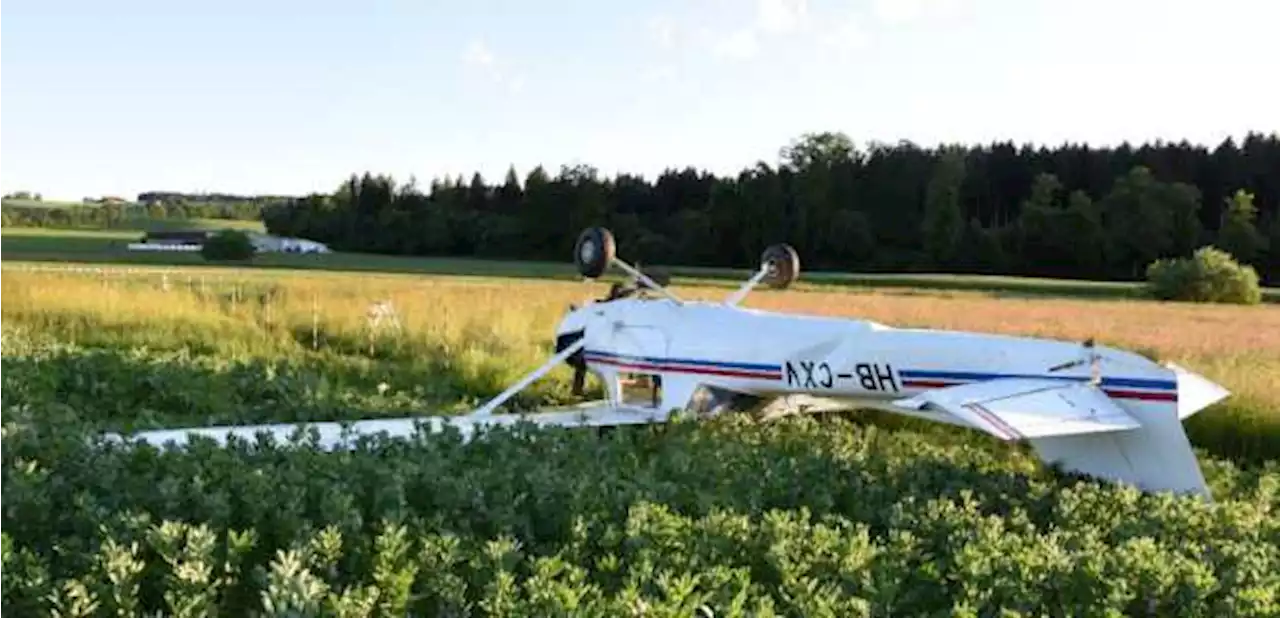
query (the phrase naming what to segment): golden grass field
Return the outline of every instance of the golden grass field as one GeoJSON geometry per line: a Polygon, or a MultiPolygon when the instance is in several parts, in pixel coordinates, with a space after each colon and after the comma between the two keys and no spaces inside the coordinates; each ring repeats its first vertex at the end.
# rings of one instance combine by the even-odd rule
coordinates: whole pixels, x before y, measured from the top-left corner
{"type": "MultiPolygon", "coordinates": [[[[335,362],[386,364],[386,358],[419,371],[432,371],[440,357],[490,393],[465,393],[473,399],[491,394],[543,361],[551,349],[554,325],[568,304],[603,295],[609,284],[527,280],[328,273],[283,274],[250,270],[172,271],[165,291],[161,274],[103,270],[108,275],[7,271],[3,278],[3,318],[6,326],[85,345],[171,349],[185,347],[230,358],[325,357],[335,362]],[[402,330],[373,337],[367,313],[372,302],[386,300],[395,308],[402,330]]],[[[765,309],[873,319],[889,325],[971,330],[1079,340],[1087,338],[1171,360],[1200,372],[1233,391],[1232,399],[1191,419],[1193,429],[1216,440],[1234,441],[1233,434],[1280,432],[1280,307],[1207,305],[1119,300],[1000,298],[985,293],[918,290],[870,291],[758,291],[749,296],[744,305],[765,309]]],[[[722,288],[676,287],[678,294],[694,298],[720,298],[728,292],[722,288]]],[[[553,372],[549,389],[565,387],[568,369],[553,372]]]]}

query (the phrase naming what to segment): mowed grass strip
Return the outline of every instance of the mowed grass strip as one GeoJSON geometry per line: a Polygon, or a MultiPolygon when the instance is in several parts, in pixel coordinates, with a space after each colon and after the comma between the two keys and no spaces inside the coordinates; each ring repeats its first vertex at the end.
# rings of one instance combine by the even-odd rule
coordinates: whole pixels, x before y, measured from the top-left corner
{"type": "MultiPolygon", "coordinates": [[[[565,261],[541,261],[383,255],[340,252],[306,255],[284,254],[261,254],[248,265],[223,265],[207,263],[199,254],[170,252],[139,252],[127,250],[127,244],[136,240],[148,229],[219,229],[229,227],[264,231],[261,222],[205,219],[185,220],[136,220],[122,222],[117,230],[27,228],[4,228],[0,245],[4,261],[20,266],[24,263],[56,263],[77,266],[134,266],[200,268],[242,271],[247,269],[323,271],[419,275],[479,276],[573,281],[580,278],[567,255],[565,261]]],[[[796,291],[890,290],[965,291],[990,293],[1013,297],[1065,297],[1099,299],[1149,299],[1144,284],[1133,282],[1113,282],[988,275],[913,273],[862,273],[813,271],[802,268],[801,280],[792,288],[796,291]]],[[[655,265],[671,275],[675,284],[725,288],[735,287],[754,273],[748,268],[719,268],[655,265]]],[[[1263,303],[1280,303],[1280,288],[1268,287],[1261,290],[1263,303]]],[[[635,256],[618,256],[630,260],[635,256]]]]}
{"type": "MultiPolygon", "coordinates": [[[[260,271],[245,277],[155,274],[96,276],[8,271],[3,280],[3,315],[7,332],[18,328],[31,335],[82,346],[124,350],[186,351],[230,361],[279,360],[302,363],[322,374],[350,377],[350,387],[394,393],[419,393],[402,401],[399,408],[461,409],[497,392],[550,355],[554,326],[569,304],[604,295],[608,283],[420,277],[371,277],[314,272],[270,277],[260,271]],[[376,329],[368,313],[376,301],[393,307],[398,328],[385,321],[376,329]]],[[[1088,338],[1176,362],[1216,380],[1232,391],[1232,398],[1194,417],[1188,424],[1195,443],[1218,453],[1273,459],[1280,450],[1280,308],[1198,305],[1136,301],[1002,298],[971,292],[882,291],[788,292],[761,290],[747,298],[746,306],[800,313],[867,318],[895,326],[955,329],[1079,340],[1088,338]]],[[[561,367],[533,389],[523,403],[562,402],[568,391],[569,372],[561,367]]],[[[691,298],[714,299],[724,296],[723,289],[678,285],[676,292],[691,298]]]]}

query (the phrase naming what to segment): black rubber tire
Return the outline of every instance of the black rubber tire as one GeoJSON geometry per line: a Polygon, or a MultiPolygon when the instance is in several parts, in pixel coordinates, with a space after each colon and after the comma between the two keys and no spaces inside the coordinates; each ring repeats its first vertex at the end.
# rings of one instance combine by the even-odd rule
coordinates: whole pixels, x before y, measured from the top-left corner
{"type": "Polygon", "coordinates": [[[761,259],[761,266],[771,269],[762,282],[775,289],[786,289],[799,278],[800,270],[800,263],[798,254],[792,246],[785,244],[776,244],[767,248],[763,253],[761,259]]]}
{"type": "Polygon", "coordinates": [[[574,253],[574,260],[580,274],[586,278],[595,279],[604,274],[612,263],[616,255],[616,242],[610,231],[602,227],[593,227],[585,230],[580,234],[575,244],[574,253]]]}

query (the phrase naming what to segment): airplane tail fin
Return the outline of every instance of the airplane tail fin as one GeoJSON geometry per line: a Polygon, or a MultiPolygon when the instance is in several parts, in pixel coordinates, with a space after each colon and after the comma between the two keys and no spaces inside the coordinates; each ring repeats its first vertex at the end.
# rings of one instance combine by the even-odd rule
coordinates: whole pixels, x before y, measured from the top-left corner
{"type": "Polygon", "coordinates": [[[1144,416],[1142,427],[1122,431],[1038,437],[1028,440],[1042,461],[1071,471],[1132,484],[1145,491],[1166,491],[1199,495],[1211,501],[1211,495],[1180,419],[1165,407],[1144,416]]]}
{"type": "Polygon", "coordinates": [[[1197,494],[1210,501],[1212,497],[1183,425],[1186,418],[1228,397],[1231,393],[1220,385],[1182,367],[1169,363],[1165,366],[1174,373],[1176,381],[1177,401],[1175,405],[1146,405],[1141,413],[1142,427],[1125,431],[1079,435],[1043,437],[1029,440],[1043,462],[1058,462],[1066,468],[1100,476],[1125,480],[1149,491],[1167,490],[1179,493],[1197,494]]]}
{"type": "Polygon", "coordinates": [[[1174,404],[1138,404],[1141,410],[1133,413],[1142,419],[1142,426],[1135,429],[1094,434],[1049,436],[1028,440],[1043,462],[1059,462],[1063,468],[1131,483],[1149,491],[1171,490],[1175,493],[1200,495],[1207,500],[1213,500],[1182,421],[1227,397],[1232,393],[1221,386],[1186,368],[1166,363],[1175,378],[1178,401],[1174,404]]]}
{"type": "Polygon", "coordinates": [[[1131,484],[1145,491],[1169,491],[1212,498],[1182,423],[1184,418],[1228,395],[1225,389],[1182,368],[1171,367],[1177,382],[1177,401],[1150,400],[1122,404],[1101,388],[1090,384],[1019,378],[990,380],[928,391],[893,403],[905,409],[941,411],[1005,441],[1027,440],[1044,463],[1086,475],[1131,484]]]}

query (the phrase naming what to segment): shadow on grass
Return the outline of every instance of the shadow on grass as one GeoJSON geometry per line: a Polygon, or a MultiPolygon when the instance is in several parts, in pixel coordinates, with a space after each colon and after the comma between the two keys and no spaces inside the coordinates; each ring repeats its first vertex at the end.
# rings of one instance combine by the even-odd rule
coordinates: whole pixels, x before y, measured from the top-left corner
{"type": "MultiPolygon", "coordinates": [[[[6,421],[15,415],[27,416],[23,421],[39,423],[44,410],[56,407],[64,411],[60,423],[97,431],[122,431],[233,424],[354,420],[369,418],[443,414],[463,401],[496,395],[506,386],[496,371],[448,362],[444,354],[423,356],[423,346],[410,347],[386,340],[375,341],[371,354],[368,341],[325,334],[320,350],[300,357],[236,360],[192,355],[185,351],[138,351],[67,346],[26,355],[7,355],[3,360],[6,421]]],[[[515,406],[534,406],[557,393],[558,383],[546,384],[511,403],[515,406]]]]}

